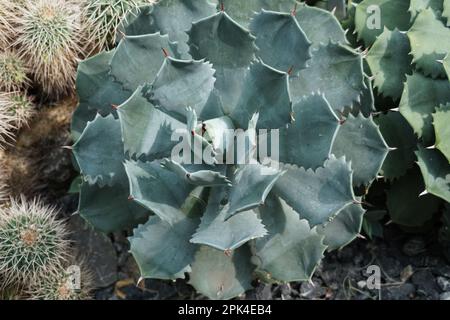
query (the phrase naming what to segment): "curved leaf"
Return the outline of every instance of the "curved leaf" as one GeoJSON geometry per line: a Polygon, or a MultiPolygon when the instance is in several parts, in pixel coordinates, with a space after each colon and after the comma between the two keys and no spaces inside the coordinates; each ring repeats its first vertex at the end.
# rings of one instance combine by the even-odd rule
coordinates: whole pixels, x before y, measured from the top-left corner
{"type": "Polygon", "coordinates": [[[80,62],[78,68],[76,83],[77,92],[80,103],[86,104],[91,110],[96,110],[104,116],[110,114],[113,110],[111,105],[119,105],[129,98],[131,92],[124,90],[120,84],[114,81],[113,77],[109,75],[110,69],[110,65],[109,64],[114,53],[114,51],[110,51],[108,52],[104,52],[80,62]]]}
{"type": "Polygon", "coordinates": [[[237,101],[244,90],[245,82],[245,77],[248,72],[248,66],[254,59],[257,48],[254,43],[254,38],[249,31],[243,28],[229,17],[227,13],[223,12],[218,12],[217,14],[199,21],[193,23],[189,33],[189,39],[190,53],[196,59],[206,59],[214,65],[216,81],[215,86],[217,90],[219,103],[229,113],[232,107],[236,105],[237,101]]]}
{"type": "Polygon", "coordinates": [[[111,185],[122,179],[125,174],[123,166],[124,156],[124,148],[121,136],[120,127],[120,122],[111,115],[104,118],[98,114],[93,121],[89,122],[78,140],[73,146],[73,152],[82,174],[89,183],[99,183],[101,186],[106,184],[111,185]]]}
{"type": "Polygon", "coordinates": [[[450,166],[448,161],[438,150],[432,149],[425,149],[419,146],[419,148],[416,154],[418,159],[418,163],[425,183],[425,188],[427,192],[450,202],[450,166]]]}
{"type": "Polygon", "coordinates": [[[401,96],[403,89],[403,84],[406,80],[406,74],[411,74],[412,70],[411,63],[412,59],[409,54],[411,49],[410,48],[408,37],[397,29],[392,31],[386,28],[383,32],[377,39],[369,51],[366,58],[374,78],[374,86],[385,96],[391,97],[395,100],[401,96]]]}
{"type": "Polygon", "coordinates": [[[360,204],[351,204],[346,207],[330,222],[323,226],[318,226],[318,233],[324,235],[323,243],[328,246],[328,251],[340,249],[352,241],[357,237],[361,230],[365,211],[360,204]]]}
{"type": "Polygon", "coordinates": [[[419,171],[415,168],[394,182],[386,193],[387,197],[387,207],[392,220],[396,223],[406,226],[420,226],[432,218],[433,214],[437,211],[440,205],[439,199],[429,194],[425,195],[419,196],[424,189],[423,181],[419,171]]]}
{"type": "Polygon", "coordinates": [[[189,107],[193,108],[197,114],[201,114],[205,106],[214,87],[214,70],[211,64],[202,61],[188,60],[178,60],[167,56],[160,70],[147,95],[150,102],[178,118],[184,120],[186,119],[186,108],[189,107]]]}
{"type": "Polygon", "coordinates": [[[346,38],[345,33],[341,26],[341,25],[334,15],[327,11],[319,8],[309,6],[299,3],[296,14],[296,18],[301,28],[305,33],[307,37],[312,43],[312,48],[317,48],[321,43],[326,44],[330,42],[343,44],[347,44],[348,42],[346,38]]]}
{"type": "Polygon", "coordinates": [[[155,33],[168,34],[171,41],[178,42],[180,52],[184,58],[189,59],[188,52],[186,31],[190,28],[193,22],[209,16],[216,12],[215,7],[209,0],[161,0],[150,6],[141,8],[137,11],[130,12],[119,29],[126,35],[141,35],[155,33]]]}
{"type": "Polygon", "coordinates": [[[93,121],[93,120],[97,114],[97,111],[89,108],[87,103],[79,103],[72,115],[71,126],[70,131],[71,129],[71,136],[73,141],[77,141],[80,137],[86,126],[88,122],[93,121]]]}
{"type": "Polygon", "coordinates": [[[170,226],[184,219],[185,215],[181,210],[182,206],[189,194],[195,187],[189,184],[174,173],[163,168],[159,161],[147,162],[139,162],[125,161],[125,167],[130,183],[130,194],[134,200],[155,213],[162,221],[167,222],[170,226]]]}
{"type": "Polygon", "coordinates": [[[252,64],[244,82],[241,94],[236,105],[233,106],[229,116],[232,118],[239,128],[246,129],[249,122],[252,118],[254,113],[258,112],[259,116],[257,124],[257,129],[277,129],[291,122],[292,106],[289,89],[288,75],[270,67],[261,62],[256,62],[252,64]]]}
{"type": "Polygon", "coordinates": [[[262,9],[274,11],[279,12],[290,12],[294,9],[296,1],[294,0],[279,0],[275,1],[271,0],[247,0],[243,1],[229,0],[219,0],[218,8],[219,10],[223,8],[226,13],[230,15],[234,20],[244,27],[248,28],[254,15],[262,9]]]}
{"type": "Polygon", "coordinates": [[[150,212],[136,203],[128,199],[129,190],[127,181],[122,181],[111,186],[100,187],[96,184],[83,183],[80,188],[80,192],[78,210],[79,214],[93,226],[100,231],[107,233],[126,230],[128,228],[136,226],[139,223],[145,222],[146,218],[149,216],[150,212]]]}
{"type": "Polygon", "coordinates": [[[137,159],[144,159],[150,161],[170,156],[172,149],[178,142],[171,139],[173,132],[177,129],[185,129],[185,125],[167,114],[156,108],[143,96],[142,87],[139,87],[132,96],[119,107],[117,111],[119,116],[125,152],[137,159]]]}
{"type": "Polygon", "coordinates": [[[420,12],[417,16],[411,28],[407,33],[411,46],[411,52],[413,56],[413,61],[426,75],[430,75],[433,77],[443,76],[446,74],[442,64],[437,61],[442,60],[450,51],[450,29],[445,27],[443,23],[437,19],[431,8],[420,12]],[[439,38],[439,42],[435,40],[439,38]]]}
{"type": "Polygon", "coordinates": [[[412,18],[413,19],[417,17],[417,14],[429,8],[437,15],[440,16],[442,12],[443,8],[443,0],[410,0],[410,6],[409,11],[411,12],[412,18]]]}
{"type": "Polygon", "coordinates": [[[307,220],[312,227],[329,221],[346,206],[355,201],[352,186],[352,171],[349,164],[344,158],[336,159],[332,154],[331,158],[324,163],[324,167],[317,168],[316,171],[304,169],[289,165],[284,166],[286,173],[277,180],[273,191],[287,202],[302,218],[307,220]]]}
{"type": "Polygon", "coordinates": [[[211,299],[218,299],[223,300],[232,298],[242,294],[247,290],[251,288],[252,275],[254,268],[250,262],[250,252],[247,246],[244,246],[227,255],[223,252],[207,246],[201,246],[195,255],[195,259],[192,265],[192,270],[189,275],[190,277],[189,283],[199,292],[211,299]]]}
{"type": "Polygon", "coordinates": [[[111,75],[127,89],[133,92],[140,86],[148,83],[152,83],[164,62],[165,58],[164,49],[167,55],[174,57],[178,57],[177,47],[175,43],[171,43],[168,36],[157,33],[138,36],[128,36],[122,39],[117,47],[111,60],[111,75]]]}
{"type": "Polygon", "coordinates": [[[446,18],[447,20],[447,26],[450,26],[450,0],[444,0],[443,3],[443,11],[442,16],[446,18]]]}
{"type": "Polygon", "coordinates": [[[290,77],[290,91],[292,95],[294,104],[305,95],[318,91],[324,94],[331,106],[335,110],[341,111],[347,106],[351,106],[353,102],[359,100],[362,91],[365,87],[363,75],[363,68],[361,55],[340,45],[330,43],[327,45],[321,45],[316,49],[312,51],[312,58],[307,62],[308,67],[300,72],[298,77],[294,76],[290,77]]]}
{"type": "Polygon", "coordinates": [[[414,152],[417,148],[417,139],[412,129],[404,117],[398,112],[389,112],[386,114],[381,114],[373,120],[378,124],[383,137],[391,148],[395,148],[396,149],[389,152],[384,162],[380,172],[381,175],[390,180],[398,178],[404,175],[414,164],[416,158],[414,152]]]}
{"type": "Polygon", "coordinates": [[[278,281],[301,281],[310,279],[326,248],[326,246],[322,243],[323,237],[317,233],[316,229],[310,229],[307,220],[299,220],[299,214],[293,210],[277,197],[272,196],[267,199],[267,203],[259,209],[261,218],[266,226],[269,234],[265,237],[254,240],[252,253],[253,253],[252,261],[257,267],[257,272],[266,279],[278,281]]]}
{"type": "Polygon", "coordinates": [[[432,117],[431,115],[434,111],[436,106],[450,102],[450,82],[447,80],[440,80],[428,78],[415,71],[412,76],[407,76],[407,79],[399,106],[399,109],[401,113],[413,128],[415,133],[424,140],[425,144],[433,144],[433,134],[432,117]]]}
{"type": "Polygon", "coordinates": [[[375,179],[389,151],[387,146],[377,126],[373,121],[371,117],[365,119],[361,114],[356,117],[350,114],[339,130],[331,152],[339,157],[344,156],[352,163],[353,175],[353,186],[366,185],[375,179]]]}
{"type": "Polygon", "coordinates": [[[397,28],[402,31],[408,30],[410,26],[411,15],[408,11],[410,3],[410,0],[364,0],[356,6],[355,19],[355,28],[358,35],[358,40],[362,39],[367,47],[368,46],[372,45],[375,41],[378,35],[382,33],[385,27],[391,30],[397,28]],[[377,27],[376,23],[372,23],[372,19],[380,19],[380,28],[377,27]],[[377,17],[377,12],[381,15],[377,17]],[[376,7],[378,11],[374,11],[376,7]]]}
{"type": "Polygon", "coordinates": [[[435,145],[437,149],[441,151],[445,156],[450,163],[450,125],[449,127],[450,119],[450,102],[449,104],[443,105],[436,109],[436,112],[432,114],[433,120],[433,124],[435,131],[436,141],[435,145]]]}
{"type": "Polygon", "coordinates": [[[291,13],[282,13],[263,10],[253,18],[250,27],[252,34],[256,36],[255,45],[259,48],[258,55],[263,62],[281,71],[290,72],[295,71],[296,74],[305,67],[307,61],[310,57],[309,48],[311,44],[295,18],[291,13]]]}
{"type": "Polygon", "coordinates": [[[219,250],[227,251],[236,249],[249,240],[265,236],[267,232],[257,215],[252,211],[248,211],[242,212],[227,219],[227,207],[225,203],[227,195],[227,191],[224,187],[219,189],[212,189],[207,208],[201,220],[201,224],[191,239],[192,243],[208,245],[219,250]]]}
{"type": "Polygon", "coordinates": [[[331,108],[324,95],[312,94],[298,101],[293,107],[295,120],[285,128],[280,128],[279,147],[279,162],[293,164],[303,167],[315,169],[323,164],[330,154],[331,148],[339,126],[339,120],[331,108]]]}
{"type": "Polygon", "coordinates": [[[263,205],[264,201],[276,182],[284,173],[278,170],[258,164],[248,164],[238,168],[233,177],[233,186],[231,189],[229,196],[229,206],[227,212],[227,218],[237,213],[263,205]]]}
{"type": "Polygon", "coordinates": [[[138,226],[134,231],[132,237],[129,237],[130,247],[130,251],[138,265],[142,278],[170,279],[185,278],[185,273],[191,271],[190,265],[194,259],[197,246],[189,242],[191,235],[195,230],[199,219],[184,218],[173,224],[166,222],[155,216],[151,216],[146,224],[138,226]]]}

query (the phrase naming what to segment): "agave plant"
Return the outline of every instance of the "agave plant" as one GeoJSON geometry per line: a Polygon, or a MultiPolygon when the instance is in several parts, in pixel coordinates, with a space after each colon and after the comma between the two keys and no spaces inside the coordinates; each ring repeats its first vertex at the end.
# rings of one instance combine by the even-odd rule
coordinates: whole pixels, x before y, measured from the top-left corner
{"type": "Polygon", "coordinates": [[[377,107],[384,112],[376,119],[388,143],[397,149],[389,154],[381,170],[381,175],[391,182],[391,186],[387,193],[387,206],[393,221],[403,225],[413,227],[420,226],[431,219],[442,207],[443,200],[450,202],[450,150],[448,144],[450,137],[448,128],[450,101],[450,87],[448,67],[450,48],[450,0],[427,1],[401,0],[365,0],[354,6],[354,26],[358,39],[369,47],[366,59],[374,86],[382,101],[377,107]],[[375,18],[374,11],[368,10],[372,5],[379,9],[380,28],[368,28],[367,20],[375,18]]]}
{"type": "Polygon", "coordinates": [[[101,53],[80,63],[77,79],[77,90],[80,103],[73,117],[72,132],[76,141],[72,148],[82,178],[78,213],[104,233],[136,226],[130,239],[132,253],[139,266],[143,278],[173,279],[182,278],[189,272],[189,282],[201,293],[211,298],[226,299],[238,296],[251,287],[252,278],[282,282],[310,279],[325,251],[342,247],[354,239],[360,231],[364,211],[361,198],[354,193],[353,186],[368,186],[375,178],[389,149],[372,119],[373,99],[370,83],[363,73],[362,53],[349,47],[338,21],[330,12],[289,1],[221,1],[216,6],[205,0],[162,0],[155,4],[131,13],[120,28],[122,37],[116,49],[101,53]],[[270,158],[259,152],[262,145],[273,151],[270,158]]]}

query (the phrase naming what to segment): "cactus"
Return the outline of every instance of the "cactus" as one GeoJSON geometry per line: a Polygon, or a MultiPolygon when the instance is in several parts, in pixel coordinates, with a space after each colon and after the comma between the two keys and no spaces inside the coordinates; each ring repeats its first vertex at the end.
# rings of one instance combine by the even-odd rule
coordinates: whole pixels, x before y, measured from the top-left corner
{"type": "Polygon", "coordinates": [[[29,285],[37,282],[56,273],[67,258],[68,247],[69,243],[66,239],[67,232],[62,222],[56,220],[55,216],[57,212],[55,208],[44,205],[38,198],[28,201],[23,197],[19,200],[12,200],[9,206],[0,208],[0,251],[3,253],[0,256],[0,273],[4,280],[2,285],[6,286],[11,284],[18,285],[29,285]]]}
{"type": "Polygon", "coordinates": [[[85,0],[82,4],[82,17],[84,25],[83,27],[86,31],[86,51],[92,53],[113,48],[115,43],[117,29],[120,23],[127,13],[132,10],[138,11],[141,6],[155,1],[153,0],[85,0]]]}
{"type": "Polygon", "coordinates": [[[8,93],[0,93],[0,108],[10,115],[13,120],[11,121],[17,130],[28,124],[28,122],[34,113],[34,106],[31,98],[26,95],[19,92],[10,92],[8,93]]]}
{"type": "Polygon", "coordinates": [[[82,178],[78,212],[92,225],[106,233],[135,226],[129,239],[132,253],[144,278],[177,279],[189,274],[189,283],[206,296],[216,299],[229,299],[249,290],[254,275],[268,282],[285,282],[310,279],[325,250],[338,249],[353,240],[360,232],[364,210],[361,205],[364,200],[354,194],[353,187],[371,185],[388,152],[388,148],[370,114],[373,108],[372,90],[363,73],[362,53],[349,47],[338,21],[327,11],[288,1],[275,2],[259,0],[246,2],[220,1],[215,8],[206,0],[161,0],[156,4],[132,13],[121,26],[122,37],[116,49],[101,53],[80,63],[76,84],[80,102],[73,118],[73,136],[77,139],[72,148],[82,178]],[[276,129],[279,136],[279,165],[269,165],[261,155],[256,159],[252,154],[262,140],[276,147],[276,139],[269,129],[276,129]],[[195,165],[170,156],[181,145],[170,137],[178,132],[184,137],[183,158],[195,158],[195,165]],[[238,145],[229,134],[229,129],[243,132],[245,152],[237,153],[238,145]],[[210,150],[205,159],[198,150],[210,150]],[[368,112],[364,117],[360,109],[368,112]]]}
{"type": "Polygon", "coordinates": [[[9,0],[3,0],[0,4],[0,51],[5,49],[9,47],[14,34],[14,28],[12,24],[12,18],[13,18],[11,13],[14,7],[14,3],[9,0]]]}
{"type": "Polygon", "coordinates": [[[92,275],[84,263],[75,260],[75,262],[65,264],[66,268],[60,268],[53,274],[32,285],[25,290],[28,299],[35,300],[86,300],[91,299],[93,287],[92,282],[92,275]],[[73,278],[75,276],[80,276],[79,281],[80,288],[73,287],[78,281],[78,279],[73,278]],[[79,268],[78,270],[71,270],[71,266],[79,268]]]}
{"type": "Polygon", "coordinates": [[[18,34],[14,44],[18,49],[19,54],[29,68],[34,80],[39,84],[44,94],[57,98],[73,91],[76,61],[81,51],[80,46],[80,17],[79,8],[73,3],[60,0],[37,0],[26,2],[25,6],[21,7],[15,18],[18,34]]]}
{"type": "Polygon", "coordinates": [[[13,123],[14,123],[15,118],[10,112],[8,108],[7,110],[4,106],[0,105],[0,150],[2,150],[8,145],[12,142],[14,141],[14,132],[16,128],[15,127],[13,123]]]}
{"type": "Polygon", "coordinates": [[[385,0],[365,0],[356,5],[354,15],[354,27],[360,40],[368,47],[366,59],[377,93],[382,97],[376,107],[383,112],[376,120],[389,145],[397,149],[388,155],[380,174],[391,183],[387,193],[387,206],[393,221],[405,226],[416,227],[431,221],[437,212],[441,211],[442,203],[450,201],[450,195],[448,191],[450,184],[450,152],[447,142],[450,138],[447,124],[449,119],[450,95],[450,85],[448,67],[448,58],[450,51],[450,32],[448,15],[449,1],[385,0]],[[372,5],[378,6],[381,19],[380,29],[371,29],[367,27],[367,21],[374,18],[374,13],[367,10],[372,5]]]}
{"type": "Polygon", "coordinates": [[[22,59],[18,56],[16,52],[11,50],[7,50],[0,53],[0,90],[8,92],[20,90],[25,89],[30,85],[30,81],[27,75],[29,71],[22,59]]]}

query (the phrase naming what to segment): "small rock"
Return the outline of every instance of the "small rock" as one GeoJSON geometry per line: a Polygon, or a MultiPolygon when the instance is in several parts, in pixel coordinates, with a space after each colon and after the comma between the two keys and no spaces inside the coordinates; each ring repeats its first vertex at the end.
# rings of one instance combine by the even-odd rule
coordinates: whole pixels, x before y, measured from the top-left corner
{"type": "Polygon", "coordinates": [[[450,292],[446,292],[442,293],[439,297],[440,300],[450,300],[450,292]]]}
{"type": "Polygon", "coordinates": [[[438,299],[439,295],[438,291],[439,289],[436,283],[436,281],[431,271],[427,270],[416,271],[411,277],[412,283],[417,286],[417,292],[434,300],[438,299]]]}
{"type": "Polygon", "coordinates": [[[435,273],[441,276],[443,276],[450,279],[450,266],[446,265],[439,268],[435,269],[435,273]]]}
{"type": "Polygon", "coordinates": [[[366,287],[367,283],[367,281],[361,280],[362,281],[358,281],[357,285],[360,289],[364,289],[366,287]]]}
{"type": "Polygon", "coordinates": [[[406,283],[399,286],[393,286],[383,287],[382,292],[382,299],[387,300],[406,300],[411,299],[414,295],[416,290],[414,285],[410,283],[406,283]]]}
{"type": "Polygon", "coordinates": [[[447,278],[439,276],[438,278],[437,276],[437,283],[441,290],[445,292],[448,291],[450,291],[450,282],[447,278]]]}
{"type": "Polygon", "coordinates": [[[254,288],[256,289],[252,290],[248,293],[247,292],[246,299],[249,300],[272,300],[272,294],[271,285],[263,284],[264,283],[260,283],[254,288]]]}
{"type": "Polygon", "coordinates": [[[117,281],[117,269],[118,269],[116,252],[110,239],[103,234],[96,231],[91,227],[78,215],[75,215],[70,217],[69,224],[72,231],[71,235],[72,239],[78,248],[82,249],[82,253],[90,270],[93,274],[93,286],[97,288],[102,288],[107,287],[117,281]]]}
{"type": "Polygon", "coordinates": [[[420,237],[415,237],[410,239],[404,244],[402,249],[404,253],[405,254],[409,256],[415,256],[422,253],[426,251],[426,244],[424,240],[420,237]]]}

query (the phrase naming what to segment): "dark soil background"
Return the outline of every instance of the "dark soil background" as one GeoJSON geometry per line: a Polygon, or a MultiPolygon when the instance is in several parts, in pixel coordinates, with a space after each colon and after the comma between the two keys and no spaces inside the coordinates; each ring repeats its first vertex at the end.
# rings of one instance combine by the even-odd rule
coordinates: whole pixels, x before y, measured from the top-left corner
{"type": "MultiPolygon", "coordinates": [[[[29,194],[40,194],[48,204],[56,204],[61,210],[61,217],[68,221],[74,245],[83,257],[93,273],[94,299],[205,299],[183,280],[173,281],[146,280],[139,282],[139,270],[128,251],[129,247],[126,233],[117,233],[107,236],[91,229],[76,212],[78,200],[77,194],[68,194],[70,184],[77,174],[73,169],[71,152],[61,147],[71,144],[69,130],[70,116],[77,103],[73,98],[56,105],[42,108],[29,128],[22,130],[15,149],[6,153],[12,167],[13,193],[28,189],[29,194]]],[[[406,299],[435,299],[450,300],[450,266],[444,256],[444,250],[434,236],[407,234],[394,225],[385,226],[384,237],[373,240],[358,239],[340,251],[327,253],[310,282],[268,285],[254,281],[255,289],[249,291],[240,299],[406,299]],[[368,265],[378,265],[381,270],[381,290],[369,290],[366,285],[367,276],[366,272],[368,265]]]]}

